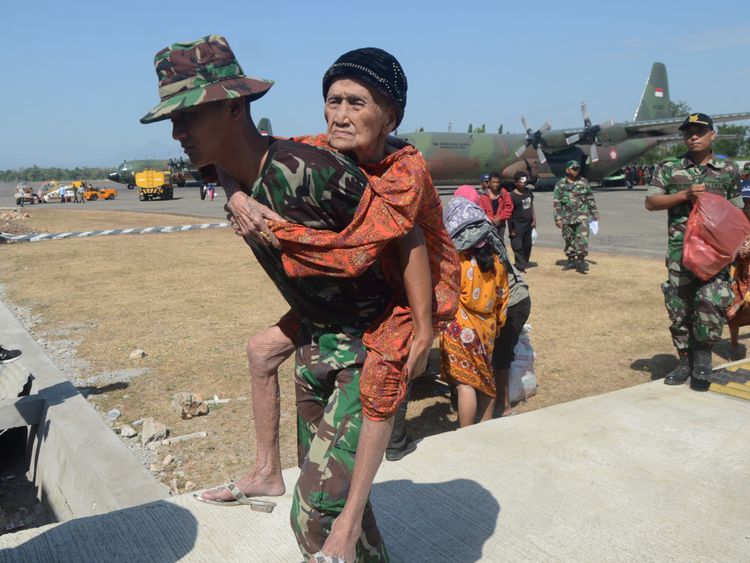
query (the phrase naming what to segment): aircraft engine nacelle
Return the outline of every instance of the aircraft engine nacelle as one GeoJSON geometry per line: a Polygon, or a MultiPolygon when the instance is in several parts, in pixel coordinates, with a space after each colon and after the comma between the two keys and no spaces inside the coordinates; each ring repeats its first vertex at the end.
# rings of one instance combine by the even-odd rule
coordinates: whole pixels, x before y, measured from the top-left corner
{"type": "Polygon", "coordinates": [[[610,126],[603,126],[598,134],[598,138],[604,143],[609,144],[615,144],[627,140],[629,137],[625,127],[621,124],[616,123],[610,126]]]}
{"type": "Polygon", "coordinates": [[[554,151],[564,149],[568,146],[564,132],[561,130],[551,130],[543,133],[542,138],[544,147],[554,151]]]}

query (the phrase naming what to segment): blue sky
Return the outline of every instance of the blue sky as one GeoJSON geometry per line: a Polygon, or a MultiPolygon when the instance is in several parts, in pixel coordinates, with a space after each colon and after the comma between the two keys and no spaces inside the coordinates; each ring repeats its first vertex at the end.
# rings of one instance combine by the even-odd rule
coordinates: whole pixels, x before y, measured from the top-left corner
{"type": "Polygon", "coordinates": [[[362,46],[378,46],[391,52],[401,61],[409,81],[408,105],[400,132],[424,129],[465,131],[469,123],[487,125],[488,133],[503,124],[506,131],[520,131],[519,117],[523,112],[534,127],[550,118],[554,128],[573,128],[581,123],[579,101],[586,99],[594,122],[631,120],[653,61],[667,64],[672,100],[686,99],[694,110],[716,113],[750,110],[750,9],[745,1],[672,2],[495,2],[383,1],[336,3],[278,1],[213,2],[186,0],[178,2],[61,2],[28,0],[3,7],[6,54],[0,96],[0,169],[28,166],[116,165],[122,158],[179,156],[180,148],[171,138],[169,122],[144,126],[137,120],[159,101],[152,55],[166,45],[215,33],[226,35],[246,74],[276,80],[274,88],[253,106],[254,118],[270,117],[275,134],[288,135],[323,131],[321,79],[326,68],[343,52],[362,46]]]}

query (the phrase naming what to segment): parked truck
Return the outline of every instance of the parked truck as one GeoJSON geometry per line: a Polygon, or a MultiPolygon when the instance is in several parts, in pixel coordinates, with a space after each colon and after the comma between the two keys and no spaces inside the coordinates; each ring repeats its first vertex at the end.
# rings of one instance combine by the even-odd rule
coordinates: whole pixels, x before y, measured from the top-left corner
{"type": "Polygon", "coordinates": [[[135,176],[136,186],[138,190],[138,196],[140,201],[145,201],[157,198],[164,200],[168,200],[173,198],[173,186],[171,180],[171,173],[167,171],[160,171],[149,169],[138,172],[135,176]]]}

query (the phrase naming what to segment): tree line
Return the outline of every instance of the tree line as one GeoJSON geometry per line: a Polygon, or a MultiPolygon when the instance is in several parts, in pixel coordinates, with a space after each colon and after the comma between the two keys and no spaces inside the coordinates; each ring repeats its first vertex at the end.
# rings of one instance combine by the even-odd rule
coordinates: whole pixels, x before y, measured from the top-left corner
{"type": "MultiPolygon", "coordinates": [[[[715,140],[712,145],[712,149],[715,154],[723,155],[734,160],[750,160],[750,127],[742,125],[719,124],[716,128],[718,135],[728,137],[715,140]]],[[[660,145],[649,151],[636,160],[634,164],[654,164],[671,157],[678,157],[684,154],[687,150],[684,143],[680,142],[668,143],[660,145]]],[[[693,112],[690,106],[684,99],[677,102],[670,102],[670,109],[673,117],[682,117],[693,112]]]]}
{"type": "Polygon", "coordinates": [[[21,181],[34,182],[40,182],[52,180],[64,181],[85,180],[97,180],[106,179],[108,175],[115,168],[87,167],[63,168],[57,167],[40,167],[34,164],[33,166],[11,170],[0,170],[0,181],[5,182],[17,182],[21,181]]]}

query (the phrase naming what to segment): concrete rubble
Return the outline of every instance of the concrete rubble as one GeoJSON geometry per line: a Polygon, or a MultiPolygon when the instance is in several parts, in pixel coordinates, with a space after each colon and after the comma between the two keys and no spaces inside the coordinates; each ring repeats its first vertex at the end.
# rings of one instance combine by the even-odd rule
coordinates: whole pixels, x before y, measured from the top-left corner
{"type": "Polygon", "coordinates": [[[202,396],[186,392],[181,392],[174,395],[172,399],[172,407],[180,415],[182,419],[190,419],[197,416],[206,415],[209,413],[209,408],[202,396]]]}
{"type": "Polygon", "coordinates": [[[150,417],[144,419],[141,431],[141,443],[144,445],[151,443],[160,441],[166,438],[168,434],[168,430],[165,425],[150,417]]]}

